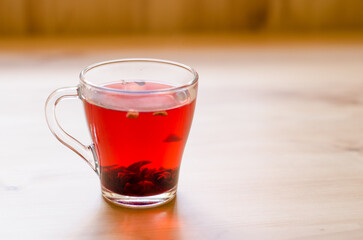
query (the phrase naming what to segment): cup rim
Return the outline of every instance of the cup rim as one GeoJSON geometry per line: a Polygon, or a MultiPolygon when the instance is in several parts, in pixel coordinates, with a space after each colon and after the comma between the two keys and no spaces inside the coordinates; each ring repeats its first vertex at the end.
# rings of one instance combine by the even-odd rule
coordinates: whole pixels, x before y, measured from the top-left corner
{"type": "Polygon", "coordinates": [[[138,94],[136,95],[145,94],[155,94],[182,90],[186,88],[192,87],[197,84],[199,77],[198,73],[191,67],[184,64],[172,61],[160,59],[148,58],[127,58],[123,59],[117,59],[99,62],[88,66],[80,72],[80,75],[79,75],[81,83],[92,87],[102,91],[107,91],[115,93],[130,94],[138,94]],[[135,91],[126,90],[110,88],[94,84],[86,80],[85,76],[87,72],[93,69],[104,65],[118,63],[122,63],[124,62],[150,62],[167,64],[176,66],[187,70],[193,74],[193,79],[187,83],[181,86],[162,89],[151,90],[135,91]]]}

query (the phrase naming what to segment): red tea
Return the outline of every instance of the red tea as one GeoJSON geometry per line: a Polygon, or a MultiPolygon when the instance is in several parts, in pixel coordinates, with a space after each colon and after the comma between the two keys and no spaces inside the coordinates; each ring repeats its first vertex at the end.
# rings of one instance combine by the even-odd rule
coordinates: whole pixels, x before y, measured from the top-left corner
{"type": "MultiPolygon", "coordinates": [[[[102,104],[84,101],[85,111],[96,152],[98,156],[100,176],[103,187],[115,193],[130,196],[147,196],[159,194],[172,189],[177,185],[179,169],[184,148],[189,132],[194,112],[195,100],[190,97],[188,92],[167,92],[152,96],[138,97],[133,94],[118,96],[109,96],[115,103],[112,108],[104,108],[102,104]]],[[[104,87],[131,91],[140,91],[171,88],[171,86],[155,83],[134,81],[136,82],[122,82],[105,85],[104,87]]]]}

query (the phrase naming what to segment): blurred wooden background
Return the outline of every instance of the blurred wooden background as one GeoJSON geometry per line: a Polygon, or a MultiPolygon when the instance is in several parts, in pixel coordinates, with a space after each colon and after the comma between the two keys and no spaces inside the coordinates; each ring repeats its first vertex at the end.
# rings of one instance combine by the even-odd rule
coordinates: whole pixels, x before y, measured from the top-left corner
{"type": "Polygon", "coordinates": [[[74,1],[66,0],[0,0],[0,36],[18,35],[22,36],[35,35],[50,35],[115,34],[183,33],[224,32],[286,32],[355,31],[363,31],[363,1],[359,0],[228,0],[78,0],[74,1]]]}

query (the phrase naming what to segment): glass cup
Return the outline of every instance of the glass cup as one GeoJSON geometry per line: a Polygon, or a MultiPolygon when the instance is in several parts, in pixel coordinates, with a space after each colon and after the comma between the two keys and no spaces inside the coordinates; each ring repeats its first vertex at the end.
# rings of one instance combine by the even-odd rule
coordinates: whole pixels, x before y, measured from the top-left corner
{"type": "Polygon", "coordinates": [[[88,67],[80,73],[80,81],[78,86],[58,89],[49,96],[46,103],[46,117],[49,128],[58,140],[82,157],[100,177],[103,197],[110,202],[123,206],[136,208],[157,206],[172,200],[176,194],[180,166],[184,149],[192,122],[197,94],[198,76],[197,72],[188,66],[175,62],[153,59],[120,59],[95,64],[88,67]],[[56,119],[55,110],[58,103],[67,98],[80,99],[83,103],[90,134],[93,142],[89,147],[81,143],[63,130],[56,119]]]}

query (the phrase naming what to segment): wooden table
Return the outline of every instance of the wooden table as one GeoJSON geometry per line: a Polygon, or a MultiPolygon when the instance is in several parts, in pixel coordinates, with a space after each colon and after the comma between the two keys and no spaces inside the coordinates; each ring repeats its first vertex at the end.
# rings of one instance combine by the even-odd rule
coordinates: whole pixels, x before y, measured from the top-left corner
{"type": "MultiPolygon", "coordinates": [[[[177,41],[164,46],[156,41],[115,39],[109,40],[71,40],[57,41],[32,39],[15,41],[5,40],[0,41],[0,160],[0,239],[252,239],[363,239],[363,41],[323,42],[268,42],[218,41],[205,46],[204,41],[187,42],[177,41]],[[168,205],[148,210],[136,210],[114,207],[101,198],[99,180],[89,167],[75,154],[59,143],[48,130],[44,116],[44,103],[50,92],[59,87],[77,85],[78,74],[85,66],[98,61],[127,57],[150,57],[174,60],[193,66],[200,73],[200,85],[195,117],[183,160],[177,198],[168,205]]],[[[60,119],[66,129],[86,143],[90,142],[80,102],[65,102],[59,109],[60,119]]]]}

